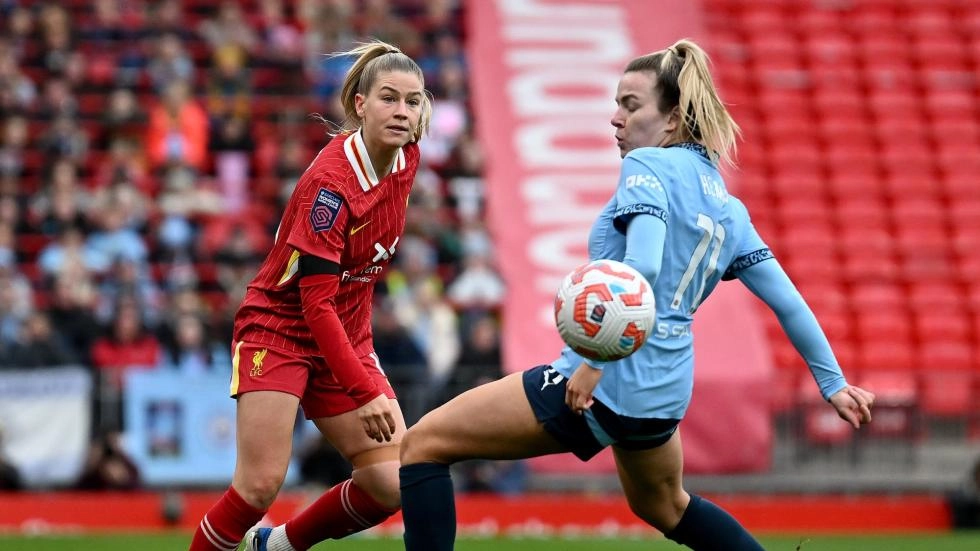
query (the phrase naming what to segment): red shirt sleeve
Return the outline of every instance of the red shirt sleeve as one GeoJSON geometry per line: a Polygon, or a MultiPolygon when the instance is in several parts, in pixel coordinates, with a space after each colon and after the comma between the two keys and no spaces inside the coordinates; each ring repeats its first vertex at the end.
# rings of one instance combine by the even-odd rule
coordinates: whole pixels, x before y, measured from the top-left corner
{"type": "Polygon", "coordinates": [[[299,211],[287,237],[287,243],[302,253],[313,255],[339,264],[346,244],[345,228],[351,215],[350,207],[340,191],[324,186],[314,187],[304,201],[297,204],[299,211]]]}
{"type": "Polygon", "coordinates": [[[334,300],[339,285],[340,277],[336,275],[314,275],[301,278],[299,284],[304,317],[332,375],[359,407],[367,403],[382,393],[355,353],[344,328],[340,321],[335,309],[334,300]]]}

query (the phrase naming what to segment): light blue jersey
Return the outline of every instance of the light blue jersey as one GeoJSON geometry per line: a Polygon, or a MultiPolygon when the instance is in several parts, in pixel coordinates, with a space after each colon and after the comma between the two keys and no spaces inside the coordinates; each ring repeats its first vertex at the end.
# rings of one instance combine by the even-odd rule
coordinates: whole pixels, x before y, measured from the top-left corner
{"type": "MultiPolygon", "coordinates": [[[[631,265],[650,278],[656,300],[656,327],[641,350],[622,360],[602,364],[588,363],[603,369],[603,374],[593,396],[618,414],[631,417],[682,419],[692,396],[694,364],[692,322],[694,313],[723,277],[735,278],[741,271],[773,258],[771,252],[753,227],[744,204],[729,194],[717,169],[696,143],[671,147],[634,149],[624,158],[616,193],[603,209],[591,229],[588,246],[590,259],[614,259],[631,265]],[[655,251],[664,246],[658,273],[642,267],[646,242],[655,251]],[[647,223],[639,227],[654,230],[648,235],[635,235],[636,228],[630,228],[630,241],[633,259],[627,258],[627,227],[638,214],[647,223]]],[[[800,350],[809,361],[823,392],[835,392],[843,387],[843,377],[811,312],[799,299],[811,322],[802,324],[798,332],[817,333],[815,352],[800,350]]],[[[567,347],[551,366],[568,378],[585,360],[567,347]]],[[[800,297],[785,275],[785,282],[769,285],[779,286],[778,296],[800,297]]],[[[800,309],[793,303],[794,314],[800,309]]]]}

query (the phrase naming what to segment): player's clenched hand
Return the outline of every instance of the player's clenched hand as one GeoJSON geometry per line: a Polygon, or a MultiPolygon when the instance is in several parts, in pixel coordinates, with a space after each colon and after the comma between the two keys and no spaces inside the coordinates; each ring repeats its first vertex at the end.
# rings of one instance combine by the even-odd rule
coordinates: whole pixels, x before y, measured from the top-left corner
{"type": "Polygon", "coordinates": [[[356,410],[358,416],[367,435],[371,438],[379,442],[386,441],[390,441],[396,426],[390,402],[387,396],[381,394],[356,410]]]}
{"type": "Polygon", "coordinates": [[[566,386],[565,404],[577,414],[581,414],[593,404],[593,392],[599,381],[602,375],[602,371],[594,368],[584,363],[578,367],[569,380],[566,386]]]}
{"type": "Polygon", "coordinates": [[[856,386],[848,386],[831,396],[830,401],[837,411],[839,416],[848,422],[856,429],[862,424],[870,423],[872,419],[871,412],[875,399],[875,395],[873,393],[856,386]]]}

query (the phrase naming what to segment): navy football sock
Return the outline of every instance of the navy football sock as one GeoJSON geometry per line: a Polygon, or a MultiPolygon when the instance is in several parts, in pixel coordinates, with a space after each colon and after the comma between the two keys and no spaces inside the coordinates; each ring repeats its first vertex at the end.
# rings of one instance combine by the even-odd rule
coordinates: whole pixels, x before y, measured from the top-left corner
{"type": "Polygon", "coordinates": [[[456,518],[453,487],[448,465],[433,463],[418,463],[400,467],[400,480],[402,511],[404,526],[404,542],[406,551],[453,551],[456,532],[456,518]]]}
{"type": "Polygon", "coordinates": [[[692,494],[690,502],[677,526],[664,536],[697,551],[764,551],[761,545],[727,512],[707,500],[692,494]]]}

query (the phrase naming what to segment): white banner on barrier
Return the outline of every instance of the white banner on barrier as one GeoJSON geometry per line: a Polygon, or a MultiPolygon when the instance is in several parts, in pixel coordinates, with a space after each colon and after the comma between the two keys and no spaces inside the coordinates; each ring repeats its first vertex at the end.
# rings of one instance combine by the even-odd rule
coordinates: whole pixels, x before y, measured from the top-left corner
{"type": "Polygon", "coordinates": [[[91,407],[92,377],[85,369],[77,367],[0,371],[0,450],[19,470],[24,483],[30,487],[46,487],[70,485],[76,481],[82,469],[88,447],[91,429],[91,407]]]}

